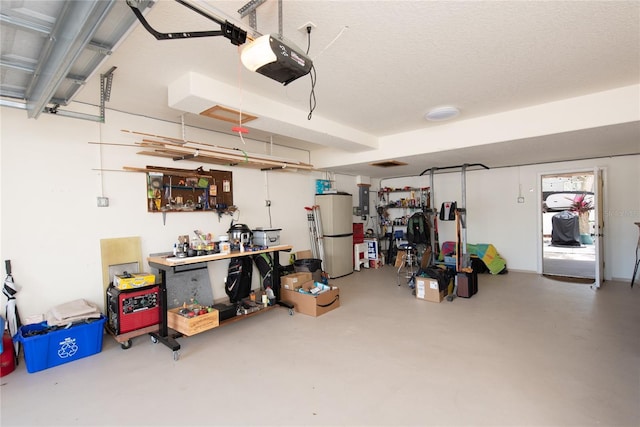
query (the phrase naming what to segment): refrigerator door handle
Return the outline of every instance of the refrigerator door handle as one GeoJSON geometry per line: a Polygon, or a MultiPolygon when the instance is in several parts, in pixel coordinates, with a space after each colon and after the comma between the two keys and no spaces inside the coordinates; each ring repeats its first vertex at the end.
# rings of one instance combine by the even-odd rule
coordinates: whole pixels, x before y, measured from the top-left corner
{"type": "Polygon", "coordinates": [[[330,235],[326,235],[326,234],[321,237],[336,238],[352,236],[354,234],[352,233],[348,233],[346,234],[330,235]]]}

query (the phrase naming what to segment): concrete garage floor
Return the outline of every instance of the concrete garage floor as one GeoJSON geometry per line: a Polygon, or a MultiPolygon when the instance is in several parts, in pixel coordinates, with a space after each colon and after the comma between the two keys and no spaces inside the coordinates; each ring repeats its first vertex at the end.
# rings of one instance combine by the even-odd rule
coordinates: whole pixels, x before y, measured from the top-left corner
{"type": "Polygon", "coordinates": [[[553,275],[592,279],[595,279],[595,245],[583,245],[579,247],[571,247],[553,246],[545,242],[543,250],[543,273],[553,275]]]}
{"type": "Polygon", "coordinates": [[[188,338],[181,338],[181,359],[174,361],[170,350],[145,336],[136,338],[131,349],[125,351],[109,336],[105,336],[102,353],[29,375],[22,362],[15,372],[1,378],[1,426],[82,426],[151,425],[158,426],[247,425],[334,425],[563,426],[640,426],[640,338],[640,289],[618,282],[607,282],[598,292],[583,284],[560,283],[535,274],[512,272],[505,275],[479,277],[479,293],[471,298],[433,303],[415,299],[408,287],[396,285],[395,268],[387,266],[377,270],[369,268],[332,282],[341,287],[341,307],[317,318],[297,314],[289,317],[286,309],[278,309],[188,338]]]}

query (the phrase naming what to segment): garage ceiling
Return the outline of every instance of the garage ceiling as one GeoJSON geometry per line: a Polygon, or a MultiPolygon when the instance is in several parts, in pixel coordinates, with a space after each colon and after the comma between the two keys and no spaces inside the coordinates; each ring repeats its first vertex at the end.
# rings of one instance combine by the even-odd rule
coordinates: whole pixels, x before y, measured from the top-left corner
{"type": "MultiPolygon", "coordinates": [[[[429,167],[478,162],[494,167],[640,153],[640,112],[634,119],[529,137],[508,136],[485,145],[448,148],[446,128],[500,114],[640,84],[640,2],[632,1],[537,2],[447,1],[282,1],[283,35],[305,51],[307,43],[317,72],[317,108],[308,122],[310,81],[304,77],[285,87],[239,65],[239,50],[222,37],[159,41],[137,24],[126,2],[10,1],[2,0],[2,47],[0,88],[3,102],[28,100],[30,117],[39,115],[38,103],[28,98],[39,68],[45,65],[47,40],[69,3],[110,4],[108,12],[96,9],[88,14],[96,23],[81,53],[74,59],[47,104],[100,104],[100,74],[116,67],[108,108],[174,122],[178,136],[180,123],[232,134],[230,124],[169,106],[168,87],[189,73],[198,73],[238,92],[231,108],[250,110],[252,97],[271,100],[280,112],[274,130],[266,131],[249,123],[246,138],[309,150],[312,164],[328,149],[343,161],[330,164],[331,171],[376,177],[414,175],[429,167]],[[390,150],[383,141],[412,131],[425,134],[425,150],[390,150]],[[423,115],[432,107],[455,104],[462,111],[456,119],[445,124],[424,121],[423,115]],[[350,148],[348,155],[340,156],[341,138],[355,144],[362,144],[360,157],[350,148]],[[373,161],[398,160],[409,164],[395,168],[370,167],[373,161]],[[310,40],[299,28],[309,22],[315,24],[310,40]],[[431,133],[446,135],[440,143],[430,142],[431,133]],[[373,150],[366,145],[373,141],[381,146],[373,150]]],[[[219,29],[216,24],[172,0],[149,4],[146,16],[151,25],[163,32],[219,29]]],[[[248,2],[191,0],[191,4],[249,29],[249,17],[241,18],[238,12],[248,2]]],[[[257,33],[278,32],[278,0],[267,0],[256,9],[257,33]]],[[[66,20],[65,32],[90,33],[78,20],[66,20]]]]}

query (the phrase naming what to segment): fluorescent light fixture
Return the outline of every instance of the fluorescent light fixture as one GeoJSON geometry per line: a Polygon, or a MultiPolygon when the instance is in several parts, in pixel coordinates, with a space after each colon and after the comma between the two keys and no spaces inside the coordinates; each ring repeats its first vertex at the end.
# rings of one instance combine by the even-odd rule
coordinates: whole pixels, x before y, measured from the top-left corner
{"type": "Polygon", "coordinates": [[[241,54],[241,60],[244,66],[251,71],[257,72],[286,85],[299,78],[309,73],[312,67],[312,62],[310,58],[299,50],[291,43],[282,39],[277,36],[272,34],[268,34],[255,39],[244,47],[241,54]]]}

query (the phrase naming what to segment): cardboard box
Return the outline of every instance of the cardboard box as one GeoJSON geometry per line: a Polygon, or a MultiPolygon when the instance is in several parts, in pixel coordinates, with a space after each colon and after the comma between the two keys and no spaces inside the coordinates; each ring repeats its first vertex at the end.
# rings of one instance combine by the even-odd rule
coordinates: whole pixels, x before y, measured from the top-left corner
{"type": "Polygon", "coordinates": [[[290,274],[281,277],[281,289],[292,290],[292,291],[300,287],[304,283],[312,280],[312,272],[297,272],[290,274]]]}
{"type": "Polygon", "coordinates": [[[131,273],[130,276],[132,277],[126,277],[123,275],[114,275],[113,286],[120,290],[124,290],[137,288],[151,285],[155,284],[155,275],[150,273],[131,273]]]}
{"type": "Polygon", "coordinates": [[[219,326],[219,315],[218,310],[214,310],[206,314],[200,315],[190,318],[185,317],[177,313],[182,309],[180,307],[167,310],[167,323],[168,327],[187,336],[191,336],[196,334],[219,326]]]}
{"type": "Polygon", "coordinates": [[[311,250],[307,250],[303,251],[299,251],[295,253],[295,256],[296,260],[305,259],[309,259],[313,258],[313,256],[311,250]]]}
{"type": "Polygon", "coordinates": [[[416,279],[416,299],[422,299],[427,301],[436,302],[440,302],[444,299],[445,295],[445,290],[440,290],[437,279],[418,277],[416,279]]]}
{"type": "MultiPolygon", "coordinates": [[[[331,289],[316,295],[307,294],[296,291],[284,289],[281,292],[281,299],[293,303],[295,311],[304,314],[316,317],[326,313],[340,306],[339,293],[339,289],[331,285],[331,289]]],[[[315,287],[315,282],[308,281],[302,284],[303,289],[308,290],[315,287]]]]}

